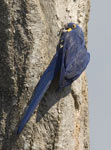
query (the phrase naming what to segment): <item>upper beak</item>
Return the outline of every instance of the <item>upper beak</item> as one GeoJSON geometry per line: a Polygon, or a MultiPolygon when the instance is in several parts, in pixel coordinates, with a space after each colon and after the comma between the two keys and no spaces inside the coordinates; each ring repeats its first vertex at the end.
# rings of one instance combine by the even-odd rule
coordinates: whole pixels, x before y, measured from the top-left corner
{"type": "Polygon", "coordinates": [[[64,27],[65,30],[69,29],[68,28],[68,24],[65,24],[64,27]]]}
{"type": "Polygon", "coordinates": [[[66,32],[68,29],[67,24],[65,24],[63,28],[61,28],[57,35],[60,36],[62,32],[66,32]]]}

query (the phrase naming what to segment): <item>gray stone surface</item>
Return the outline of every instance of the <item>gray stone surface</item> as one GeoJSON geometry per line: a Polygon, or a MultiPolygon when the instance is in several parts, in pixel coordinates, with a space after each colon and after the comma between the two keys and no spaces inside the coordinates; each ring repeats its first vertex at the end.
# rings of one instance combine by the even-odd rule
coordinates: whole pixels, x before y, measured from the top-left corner
{"type": "Polygon", "coordinates": [[[26,107],[30,101],[34,88],[39,80],[43,72],[48,65],[51,59],[55,53],[58,40],[57,33],[61,28],[65,24],[72,21],[79,24],[82,28],[85,34],[86,44],[87,42],[87,25],[89,16],[89,12],[90,4],[89,0],[21,0],[17,1],[9,0],[1,0],[0,3],[0,149],[3,150],[89,150],[89,138],[88,115],[88,100],[87,83],[85,74],[84,72],[79,79],[73,83],[71,88],[69,87],[58,93],[55,92],[57,85],[55,80],[47,92],[19,137],[17,137],[16,132],[20,119],[26,107]]]}

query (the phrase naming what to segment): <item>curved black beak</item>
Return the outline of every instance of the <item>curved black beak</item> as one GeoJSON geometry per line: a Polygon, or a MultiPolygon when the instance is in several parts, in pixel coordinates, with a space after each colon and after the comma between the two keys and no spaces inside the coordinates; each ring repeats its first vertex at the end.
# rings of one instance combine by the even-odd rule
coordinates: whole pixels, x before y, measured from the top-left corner
{"type": "Polygon", "coordinates": [[[64,27],[65,30],[69,29],[68,28],[68,24],[65,24],[64,27]]]}
{"type": "Polygon", "coordinates": [[[64,28],[61,28],[57,35],[58,36],[60,36],[64,30],[64,28]]]}

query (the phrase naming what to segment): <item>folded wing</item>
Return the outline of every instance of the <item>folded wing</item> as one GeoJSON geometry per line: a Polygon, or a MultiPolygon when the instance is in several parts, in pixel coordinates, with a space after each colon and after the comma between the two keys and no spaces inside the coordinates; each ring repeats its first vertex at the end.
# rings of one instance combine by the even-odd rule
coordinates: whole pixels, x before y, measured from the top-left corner
{"type": "Polygon", "coordinates": [[[84,44],[82,43],[84,43],[84,39],[82,39],[73,31],[71,31],[66,37],[64,41],[64,46],[62,58],[61,71],[59,85],[60,88],[62,88],[66,86],[71,84],[73,81],[77,79],[86,68],[89,62],[90,58],[90,54],[88,53],[86,48],[84,44]]]}

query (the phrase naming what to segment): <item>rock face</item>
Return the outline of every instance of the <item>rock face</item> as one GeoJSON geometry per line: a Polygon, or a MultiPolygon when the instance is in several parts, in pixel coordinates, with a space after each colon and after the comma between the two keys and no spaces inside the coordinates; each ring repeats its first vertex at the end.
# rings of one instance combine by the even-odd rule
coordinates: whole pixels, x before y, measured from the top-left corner
{"type": "Polygon", "coordinates": [[[21,0],[17,1],[9,0],[0,0],[0,149],[3,150],[89,150],[89,137],[88,114],[88,100],[87,83],[85,73],[83,73],[79,79],[73,83],[71,89],[68,87],[62,91],[57,93],[55,92],[56,86],[56,81],[54,81],[42,100],[40,104],[27,124],[19,137],[15,134],[21,117],[26,107],[30,101],[34,88],[39,80],[43,72],[48,65],[56,50],[56,46],[58,41],[57,32],[61,29],[63,25],[69,22],[74,22],[79,24],[82,28],[85,34],[86,44],[87,42],[87,28],[89,13],[90,4],[89,0],[21,0]]]}

